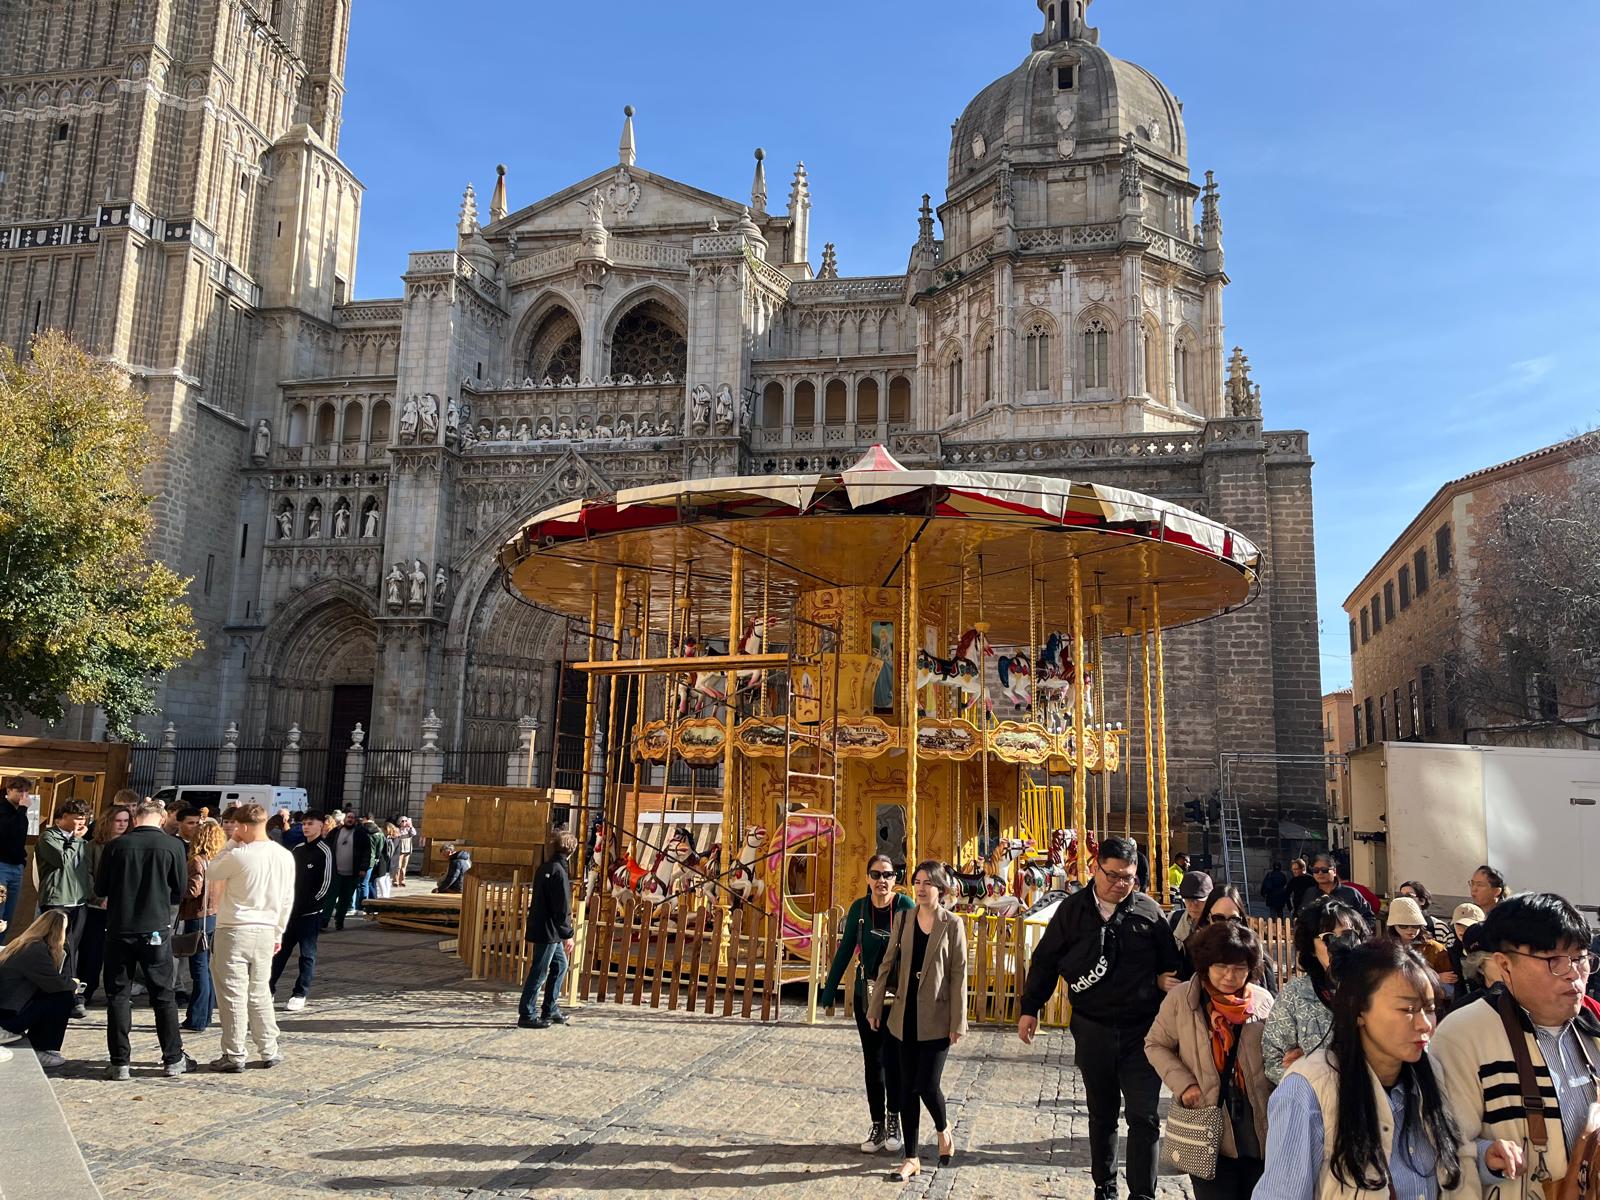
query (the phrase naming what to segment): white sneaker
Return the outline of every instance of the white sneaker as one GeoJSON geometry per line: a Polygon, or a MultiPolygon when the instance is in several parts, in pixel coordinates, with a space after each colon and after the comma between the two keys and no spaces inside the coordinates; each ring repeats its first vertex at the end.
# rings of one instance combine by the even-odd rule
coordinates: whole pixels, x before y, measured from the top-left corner
{"type": "Polygon", "coordinates": [[[0,1063],[9,1062],[13,1056],[13,1052],[9,1049],[4,1047],[0,1047],[0,1063]]]}
{"type": "Polygon", "coordinates": [[[25,1036],[20,1033],[13,1033],[7,1030],[0,1029],[0,1046],[4,1046],[13,1044],[21,1040],[25,1036]]]}
{"type": "Polygon", "coordinates": [[[303,996],[291,996],[288,1000],[285,1006],[286,1011],[291,1012],[297,1012],[303,1010],[306,1006],[307,1002],[307,998],[303,996]]]}
{"type": "Polygon", "coordinates": [[[867,1138],[860,1144],[861,1153],[875,1153],[883,1149],[886,1144],[886,1135],[883,1123],[873,1122],[867,1138]]]}
{"type": "Polygon", "coordinates": [[[47,1070],[58,1068],[64,1065],[67,1060],[60,1053],[48,1051],[37,1051],[37,1057],[40,1067],[47,1070]]]}

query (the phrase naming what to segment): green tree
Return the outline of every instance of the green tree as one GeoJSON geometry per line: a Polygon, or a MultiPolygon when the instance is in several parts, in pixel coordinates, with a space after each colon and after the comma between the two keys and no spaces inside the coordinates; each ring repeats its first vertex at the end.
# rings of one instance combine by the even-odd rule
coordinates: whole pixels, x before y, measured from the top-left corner
{"type": "Polygon", "coordinates": [[[24,361],[0,346],[0,718],[12,723],[26,713],[51,721],[61,718],[64,703],[100,705],[113,736],[128,737],[135,716],[154,710],[154,679],[200,649],[189,607],[181,601],[188,583],[146,555],[151,499],[140,480],[155,451],[140,403],[119,371],[88,354],[60,332],[37,335],[24,361]]]}

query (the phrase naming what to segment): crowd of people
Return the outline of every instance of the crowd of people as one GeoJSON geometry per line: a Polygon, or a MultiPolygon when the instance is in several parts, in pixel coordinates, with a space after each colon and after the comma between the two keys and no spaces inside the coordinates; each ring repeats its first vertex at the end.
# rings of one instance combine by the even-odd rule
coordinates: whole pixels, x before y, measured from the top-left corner
{"type": "MultiPolygon", "coordinates": [[[[1262,897],[1294,918],[1292,977],[1280,983],[1238,891],[1176,861],[1167,880],[1180,902],[1169,915],[1141,889],[1140,853],[1134,841],[1111,836],[1100,843],[1090,884],[1060,902],[1030,960],[1016,1033],[1025,1045],[1038,1035],[1039,1016],[1062,985],[1070,998],[1070,1029],[1087,1109],[1095,1200],[1118,1196],[1119,1120],[1128,1124],[1124,1183],[1133,1200],[1153,1200],[1161,1155],[1190,1175],[1196,1200],[1322,1200],[1370,1194],[1404,1200],[1445,1196],[1550,1197],[1571,1171],[1600,1182],[1600,940],[1569,901],[1552,893],[1510,894],[1499,871],[1482,866],[1448,922],[1430,913],[1433,896],[1419,880],[1403,883],[1388,901],[1342,880],[1331,855],[1295,862],[1292,881],[1262,897]],[[1172,1095],[1164,1140],[1158,1104],[1163,1083],[1172,1095]]],[[[852,957],[860,957],[854,1003],[871,1125],[861,1150],[900,1153],[897,1181],[921,1173],[920,1114],[932,1118],[942,1166],[955,1156],[940,1081],[947,1055],[966,1032],[966,943],[962,923],[947,912],[953,881],[939,862],[919,863],[911,879],[914,903],[896,891],[894,863],[879,855],[867,863],[866,894],[850,905],[820,1001],[833,1004],[852,957]]]]}
{"type": "Polygon", "coordinates": [[[403,886],[418,833],[407,816],[382,824],[353,812],[268,813],[257,803],[232,807],[216,815],[177,803],[167,805],[124,788],[92,824],[87,803],[76,799],[58,803],[34,850],[39,915],[25,930],[10,929],[26,857],[27,803],[33,781],[17,776],[7,781],[0,813],[0,885],[6,892],[0,929],[0,1042],[26,1038],[44,1067],[59,1068],[68,1022],[84,1018],[97,990],[103,988],[107,1012],[108,1078],[129,1079],[131,1014],[134,998],[146,995],[153,1011],[164,1073],[176,1077],[197,1066],[183,1048],[183,1033],[204,1033],[216,1018],[222,1029],[221,1053],[210,1068],[224,1072],[243,1071],[251,1046],[264,1068],[282,1062],[274,1009],[281,979],[293,958],[297,966],[285,1010],[304,1010],[312,991],[319,935],[330,926],[342,931],[350,912],[403,886]]]}

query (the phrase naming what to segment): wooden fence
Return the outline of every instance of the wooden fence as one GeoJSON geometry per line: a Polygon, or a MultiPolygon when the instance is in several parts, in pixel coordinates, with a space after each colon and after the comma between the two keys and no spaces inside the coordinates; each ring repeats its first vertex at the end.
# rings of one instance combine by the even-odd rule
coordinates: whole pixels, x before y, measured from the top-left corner
{"type": "MultiPolygon", "coordinates": [[[[597,1003],[609,1002],[771,1020],[779,1016],[780,950],[775,921],[753,905],[731,911],[715,906],[621,906],[608,894],[590,900],[587,920],[579,923],[573,986],[579,999],[597,1003]]],[[[1019,918],[963,913],[968,945],[968,1020],[972,1025],[1014,1025],[1021,1013],[1021,997],[1029,962],[1047,926],[1019,918]]],[[[458,952],[474,978],[520,984],[526,975],[531,947],[522,940],[532,888],[515,873],[509,882],[482,881],[469,874],[463,895],[458,952]]],[[[1250,922],[1283,985],[1300,973],[1292,941],[1293,921],[1287,918],[1252,918],[1250,922]]],[[[838,943],[839,931],[824,919],[817,944],[816,983],[820,988],[838,943]]],[[[1059,986],[1040,1016],[1041,1025],[1064,1028],[1071,1018],[1066,989],[1059,986]]],[[[845,1016],[853,1015],[857,958],[844,973],[839,1006],[845,1016]]]]}

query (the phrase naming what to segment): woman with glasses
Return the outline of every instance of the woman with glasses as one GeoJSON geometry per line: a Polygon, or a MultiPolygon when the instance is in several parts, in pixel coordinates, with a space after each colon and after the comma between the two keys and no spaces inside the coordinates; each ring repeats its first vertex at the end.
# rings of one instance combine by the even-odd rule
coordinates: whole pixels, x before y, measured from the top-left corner
{"type": "Polygon", "coordinates": [[[1252,981],[1262,962],[1260,943],[1245,924],[1225,918],[1197,929],[1186,942],[1196,973],[1187,983],[1168,993],[1145,1040],[1146,1057],[1183,1108],[1219,1107],[1224,1110],[1214,1179],[1191,1178],[1195,1200],[1248,1200],[1262,1172],[1268,1101],[1272,1086],[1264,1071],[1263,1031],[1273,1008],[1273,997],[1252,981]]]}
{"type": "Polygon", "coordinates": [[[967,1029],[967,946],[964,923],[944,906],[955,886],[944,864],[930,860],[919,864],[912,876],[916,910],[898,917],[871,993],[867,1022],[875,1031],[886,1025],[900,1046],[901,1113],[905,1158],[900,1168],[888,1177],[902,1183],[921,1172],[918,1135],[921,1107],[927,1107],[938,1135],[939,1164],[948,1166],[954,1154],[953,1137],[949,1130],[941,1081],[948,1050],[960,1042],[967,1029]],[[886,1005],[886,992],[894,992],[894,1005],[886,1005]]]}
{"type": "Polygon", "coordinates": [[[1301,972],[1282,989],[1264,1032],[1265,1071],[1272,1083],[1280,1084],[1287,1070],[1302,1057],[1323,1047],[1331,1036],[1333,983],[1330,950],[1333,943],[1358,943],[1369,938],[1371,930],[1364,916],[1353,907],[1335,900],[1312,900],[1297,917],[1293,939],[1301,972]]]}
{"type": "Polygon", "coordinates": [[[1401,895],[1391,900],[1386,917],[1386,926],[1390,936],[1413,949],[1439,977],[1447,997],[1453,995],[1451,989],[1458,981],[1449,953],[1445,946],[1427,935],[1430,931],[1419,903],[1415,899],[1401,895]]]}
{"type": "Polygon", "coordinates": [[[868,1138],[861,1145],[862,1153],[874,1153],[885,1148],[897,1153],[901,1148],[899,1109],[900,1100],[899,1047],[892,1045],[887,1031],[873,1027],[868,1021],[867,983],[878,974],[896,916],[915,907],[911,899],[893,888],[898,873],[888,855],[876,854],[867,861],[867,894],[853,902],[842,923],[840,942],[818,1001],[829,1008],[839,1000],[839,986],[852,956],[858,952],[861,960],[853,988],[853,1011],[862,1050],[867,1098],[872,1123],[868,1138]]]}
{"type": "MultiPolygon", "coordinates": [[[[1179,973],[1181,979],[1188,980],[1196,972],[1186,945],[1196,934],[1210,925],[1229,923],[1249,927],[1249,919],[1247,906],[1240,891],[1230,883],[1214,887],[1203,905],[1194,930],[1179,948],[1185,962],[1179,973]]],[[[1271,995],[1276,996],[1279,990],[1277,973],[1272,961],[1263,954],[1260,958],[1260,973],[1256,981],[1271,995]]]]}
{"type": "Polygon", "coordinates": [[[1435,915],[1432,910],[1434,896],[1424,883],[1419,880],[1409,880],[1402,883],[1396,891],[1396,897],[1410,897],[1416,901],[1423,914],[1428,938],[1438,942],[1448,949],[1457,941],[1456,936],[1449,922],[1435,915]]]}
{"type": "MultiPolygon", "coordinates": [[[[1431,1200],[1461,1187],[1461,1194],[1478,1195],[1475,1163],[1444,1095],[1443,1084],[1427,1054],[1440,992],[1436,977],[1413,951],[1394,940],[1337,946],[1332,960],[1340,982],[1333,998],[1332,1032],[1328,1045],[1298,1060],[1270,1100],[1265,1172],[1255,1194],[1275,1200],[1321,1200],[1365,1196],[1431,1200]]],[[[1517,1151],[1498,1141],[1483,1148],[1489,1167],[1511,1167],[1517,1151]]]]}

